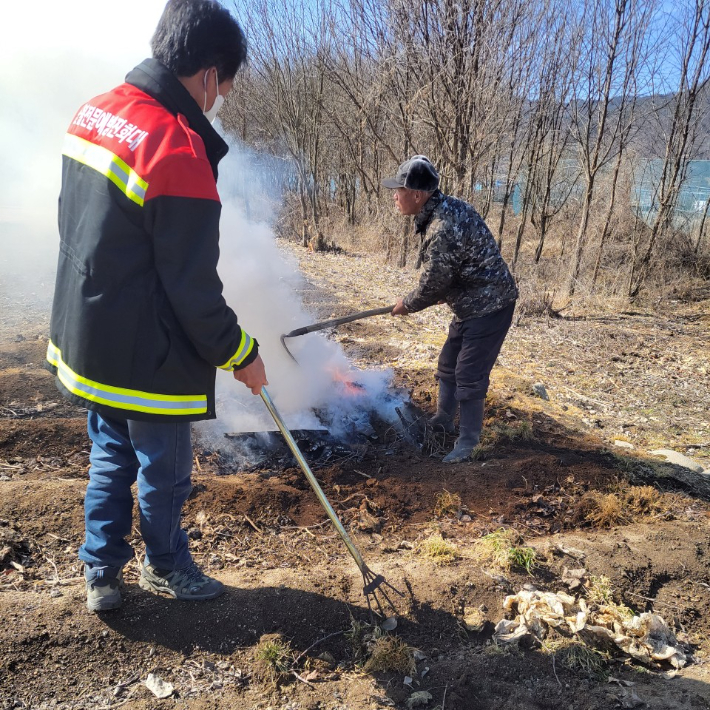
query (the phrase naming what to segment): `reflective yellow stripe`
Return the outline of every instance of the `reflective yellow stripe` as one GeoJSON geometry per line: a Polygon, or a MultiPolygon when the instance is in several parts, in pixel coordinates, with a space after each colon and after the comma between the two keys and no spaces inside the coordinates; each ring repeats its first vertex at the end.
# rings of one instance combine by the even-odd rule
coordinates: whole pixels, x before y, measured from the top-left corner
{"type": "Polygon", "coordinates": [[[186,415],[207,413],[207,395],[168,395],[151,393],[101,384],[79,375],[72,370],[63,362],[60,350],[49,340],[46,360],[57,369],[57,376],[67,390],[77,396],[89,401],[119,409],[165,415],[186,415]]]}
{"type": "Polygon", "coordinates": [[[220,366],[220,369],[231,370],[240,365],[248,356],[252,352],[254,344],[254,340],[242,329],[242,335],[239,347],[234,355],[224,364],[220,366]]]}
{"type": "Polygon", "coordinates": [[[63,154],[96,170],[110,180],[131,200],[140,206],[143,206],[148,184],[119,157],[104,147],[96,145],[84,139],[72,134],[65,134],[63,154]]]}

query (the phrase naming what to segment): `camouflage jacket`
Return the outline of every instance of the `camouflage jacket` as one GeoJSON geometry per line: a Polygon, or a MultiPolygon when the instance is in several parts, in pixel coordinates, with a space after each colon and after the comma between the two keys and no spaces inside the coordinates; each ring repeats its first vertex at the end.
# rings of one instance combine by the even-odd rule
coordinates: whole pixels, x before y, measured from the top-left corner
{"type": "Polygon", "coordinates": [[[427,202],[415,219],[416,232],[421,235],[420,262],[425,265],[418,286],[404,298],[404,304],[410,312],[416,312],[443,301],[449,305],[458,321],[485,315],[501,309],[517,299],[518,292],[514,279],[501,255],[493,236],[482,218],[470,204],[436,191],[427,202]]]}

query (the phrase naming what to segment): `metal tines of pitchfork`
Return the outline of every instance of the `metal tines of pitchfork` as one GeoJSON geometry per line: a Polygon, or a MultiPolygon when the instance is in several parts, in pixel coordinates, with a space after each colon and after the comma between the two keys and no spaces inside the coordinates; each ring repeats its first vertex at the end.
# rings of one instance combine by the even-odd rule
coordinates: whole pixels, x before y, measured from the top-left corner
{"type": "Polygon", "coordinates": [[[388,589],[403,598],[404,594],[387,582],[383,576],[372,571],[365,563],[359,551],[352,541],[324,493],[292,436],[275,407],[266,389],[262,387],[260,394],[262,399],[278,427],[324,509],[353,558],[362,575],[364,584],[363,593],[365,595],[371,616],[374,602],[374,612],[381,617],[386,617],[385,606],[387,604],[396,615],[397,610],[388,593],[388,589]]]}

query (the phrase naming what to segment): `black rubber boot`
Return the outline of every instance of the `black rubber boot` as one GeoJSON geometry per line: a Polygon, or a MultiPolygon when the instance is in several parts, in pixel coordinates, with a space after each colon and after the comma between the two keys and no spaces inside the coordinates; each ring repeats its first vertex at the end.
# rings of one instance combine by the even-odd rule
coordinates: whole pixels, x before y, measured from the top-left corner
{"type": "Polygon", "coordinates": [[[443,432],[450,434],[455,433],[454,418],[458,403],[456,399],[456,383],[446,380],[440,379],[436,414],[429,420],[429,424],[434,431],[443,432]]]}
{"type": "Polygon", "coordinates": [[[453,450],[443,459],[443,463],[456,463],[468,460],[473,450],[479,443],[483,421],[484,407],[484,399],[464,400],[460,402],[460,417],[459,436],[453,450]]]}

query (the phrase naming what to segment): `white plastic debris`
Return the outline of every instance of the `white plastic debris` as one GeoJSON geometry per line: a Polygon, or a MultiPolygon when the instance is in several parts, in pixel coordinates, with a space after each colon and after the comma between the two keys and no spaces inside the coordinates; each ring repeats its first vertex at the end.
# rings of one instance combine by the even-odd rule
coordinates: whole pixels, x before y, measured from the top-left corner
{"type": "Polygon", "coordinates": [[[507,613],[517,613],[515,620],[504,619],[497,624],[493,637],[495,642],[501,644],[537,644],[545,638],[549,627],[561,627],[577,635],[589,646],[605,650],[620,650],[629,656],[647,665],[666,662],[676,669],[683,667],[687,661],[686,655],[680,647],[675,636],[661,617],[655,614],[645,613],[635,616],[629,616],[616,606],[604,605],[592,612],[583,598],[577,599],[568,594],[524,590],[505,598],[503,606],[507,613]]]}
{"type": "Polygon", "coordinates": [[[651,661],[667,661],[675,668],[682,668],[686,662],[686,656],[677,646],[677,641],[673,633],[660,616],[650,613],[644,613],[639,616],[635,616],[623,626],[627,633],[625,637],[616,639],[617,645],[634,658],[648,664],[651,661]]]}
{"type": "Polygon", "coordinates": [[[170,683],[164,681],[158,676],[150,672],[147,677],[145,683],[146,687],[158,698],[166,698],[171,696],[174,691],[174,686],[170,683]]]}
{"type": "Polygon", "coordinates": [[[493,638],[496,643],[506,645],[510,644],[515,645],[530,645],[537,641],[536,637],[523,622],[502,619],[495,627],[493,638]]]}
{"type": "MultiPolygon", "coordinates": [[[[508,612],[512,612],[515,607],[522,620],[531,625],[537,620],[544,621],[547,625],[555,627],[561,626],[566,623],[565,616],[572,614],[576,601],[573,596],[563,593],[554,594],[549,592],[531,591],[524,590],[515,595],[506,596],[502,607],[508,612]]],[[[573,615],[576,619],[576,610],[573,615]]]]}

